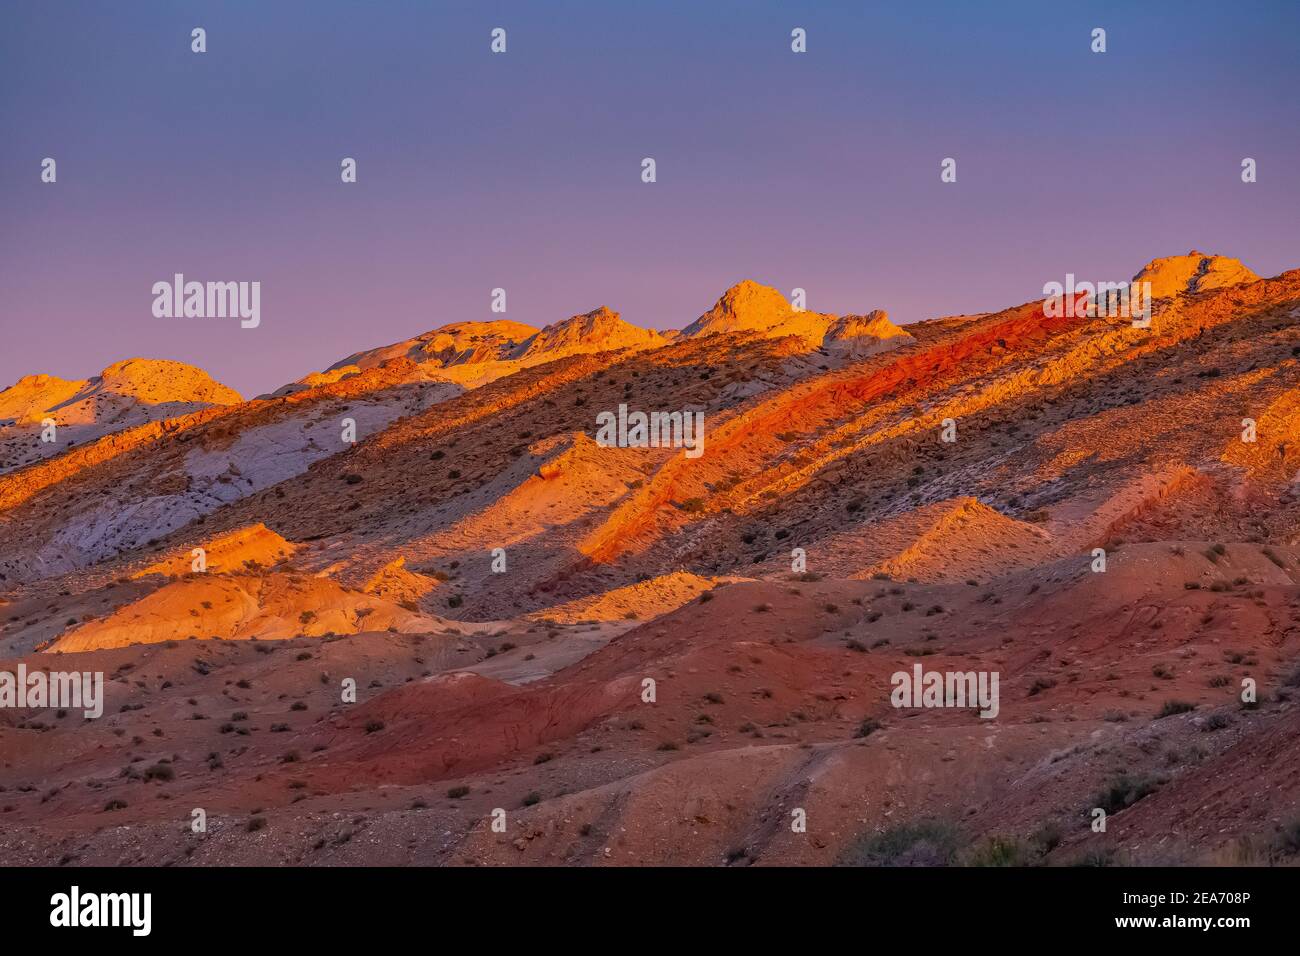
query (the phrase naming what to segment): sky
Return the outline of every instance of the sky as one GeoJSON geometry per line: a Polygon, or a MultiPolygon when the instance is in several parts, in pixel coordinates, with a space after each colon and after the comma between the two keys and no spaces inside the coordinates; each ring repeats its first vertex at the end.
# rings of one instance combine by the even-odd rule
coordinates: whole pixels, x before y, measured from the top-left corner
{"type": "Polygon", "coordinates": [[[1237,257],[1263,276],[1300,266],[1299,2],[897,2],[415,2],[260,0],[213,2],[6,0],[0,6],[0,388],[34,372],[81,379],[135,355],[191,362],[251,398],[360,350],[405,339],[449,322],[503,318],[540,326],[607,304],[638,326],[682,328],[742,278],[806,292],[808,309],[843,314],[883,308],[898,322],[1003,308],[1039,297],[1046,281],[1125,281],[1151,258],[1197,250],[1237,257]],[[260,281],[262,322],[154,317],[152,286],[178,273],[196,281],[260,281]],[[505,316],[490,312],[493,288],[507,289],[505,316]],[[342,158],[357,159],[357,183],[341,182],[342,158]],[[1241,182],[1242,158],[1256,159],[1258,182],[1241,182]],[[957,182],[940,182],[942,159],[956,159],[957,182]],[[807,53],[791,52],[793,28],[807,30],[807,53]],[[191,52],[193,28],[206,29],[207,53],[191,52]],[[641,182],[642,158],[655,158],[657,182],[641,182]],[[506,29],[506,53],[489,50],[494,27],[506,29]],[[41,182],[43,158],[57,160],[57,182],[41,182]],[[1095,27],[1106,29],[1106,53],[1091,52],[1095,27]]]}

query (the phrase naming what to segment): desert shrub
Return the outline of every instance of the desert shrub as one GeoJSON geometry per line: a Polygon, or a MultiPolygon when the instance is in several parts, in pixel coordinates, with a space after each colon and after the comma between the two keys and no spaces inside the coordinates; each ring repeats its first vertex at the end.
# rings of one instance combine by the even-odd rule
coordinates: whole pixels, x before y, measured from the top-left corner
{"type": "Polygon", "coordinates": [[[1286,823],[1273,842],[1273,850],[1281,856],[1291,857],[1300,854],[1300,818],[1295,818],[1286,823]]]}
{"type": "Polygon", "coordinates": [[[1108,867],[1116,865],[1114,848],[1094,848],[1086,851],[1071,861],[1070,865],[1074,867],[1108,867]]]}
{"type": "Polygon", "coordinates": [[[1220,713],[1214,713],[1207,718],[1202,725],[1201,730],[1207,732],[1211,732],[1227,728],[1231,724],[1231,720],[1226,714],[1220,713]]]}
{"type": "Polygon", "coordinates": [[[1036,696],[1043,691],[1056,686],[1057,682],[1054,678],[1044,677],[1035,680],[1031,685],[1027,696],[1036,696]]]}
{"type": "Polygon", "coordinates": [[[1054,850],[1063,841],[1063,834],[1059,825],[1053,821],[1049,821],[1039,828],[1032,838],[1034,844],[1038,847],[1040,854],[1044,855],[1054,850]]]}
{"type": "Polygon", "coordinates": [[[1109,815],[1119,812],[1155,792],[1163,782],[1161,778],[1150,776],[1131,776],[1124,774],[1111,781],[1106,788],[1094,797],[1092,807],[1100,807],[1109,815]]]}
{"type": "Polygon", "coordinates": [[[1037,862],[1039,855],[1035,848],[1014,837],[992,836],[978,844],[960,856],[961,865],[972,867],[1019,867],[1032,865],[1037,862]]]}
{"type": "Polygon", "coordinates": [[[852,866],[946,866],[954,862],[961,842],[956,828],[948,823],[936,820],[923,820],[918,822],[899,825],[880,832],[868,834],[851,843],[840,857],[840,864],[852,866]]]}
{"type": "Polygon", "coordinates": [[[855,738],[864,738],[869,736],[883,726],[880,721],[874,718],[868,717],[861,722],[854,735],[855,738]]]}

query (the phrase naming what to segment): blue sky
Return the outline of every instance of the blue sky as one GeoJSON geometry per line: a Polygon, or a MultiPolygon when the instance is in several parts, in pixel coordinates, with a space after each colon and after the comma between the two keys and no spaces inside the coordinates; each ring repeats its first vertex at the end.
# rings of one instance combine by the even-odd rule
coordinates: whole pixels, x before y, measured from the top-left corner
{"type": "Polygon", "coordinates": [[[1300,4],[1290,3],[541,3],[325,2],[94,3],[7,1],[0,10],[0,357],[0,388],[34,371],[81,378],[135,354],[191,362],[251,396],[356,352],[453,321],[488,319],[491,288],[508,289],[509,318],[539,326],[606,304],[641,326],[682,327],[742,277],[807,292],[810,309],[842,313],[884,308],[899,322],[1026,302],[1069,271],[1090,280],[1125,280],[1151,258],[1196,249],[1235,256],[1266,276],[1300,265],[1300,189],[1297,185],[1300,4]],[[252,331],[227,321],[154,319],[150,286],[179,272],[192,279],[261,281],[262,326],[252,331]],[[339,160],[357,158],[359,182],[340,183],[339,160]],[[507,29],[508,53],[489,53],[490,29],[507,29]],[[58,183],[40,183],[40,160],[57,158],[58,183]],[[1259,182],[1240,182],[1242,157],[1258,160],[1259,182]],[[942,158],[957,158],[958,182],[939,182],[942,158]],[[192,27],[207,29],[208,53],[190,52],[192,27]],[[808,30],[808,53],[791,53],[790,30],[808,30]],[[1107,53],[1089,51],[1092,28],[1107,29],[1107,53]],[[658,182],[640,182],[640,161],[656,158],[658,182]]]}

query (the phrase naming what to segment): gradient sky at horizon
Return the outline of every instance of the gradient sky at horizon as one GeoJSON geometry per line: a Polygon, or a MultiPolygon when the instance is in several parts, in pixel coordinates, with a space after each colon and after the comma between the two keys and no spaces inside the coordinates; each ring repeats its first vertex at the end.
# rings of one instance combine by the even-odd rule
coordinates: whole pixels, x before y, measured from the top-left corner
{"type": "Polygon", "coordinates": [[[490,318],[490,289],[507,288],[510,319],[539,326],[606,304],[643,327],[684,327],[741,278],[808,291],[808,308],[842,314],[884,307],[897,322],[1007,307],[1040,296],[1044,281],[1127,279],[1151,258],[1197,250],[1235,256],[1264,276],[1300,266],[1298,3],[1134,3],[536,2],[78,2],[7,0],[0,10],[0,388],[37,371],[82,379],[127,356],[165,357],[198,365],[247,396],[271,390],[359,350],[404,339],[448,322],[490,318]],[[244,331],[234,319],[154,319],[150,286],[179,272],[191,279],[262,282],[262,327],[244,331]],[[509,53],[490,54],[489,30],[508,29],[509,53]],[[358,159],[359,183],[340,183],[341,157],[358,159]],[[790,52],[792,27],[808,29],[808,54],[790,52]],[[640,183],[641,157],[657,159],[658,183],[640,183]],[[58,160],[58,184],[39,182],[43,157],[58,160]],[[940,183],[939,162],[957,158],[958,183],[940,183]],[[190,53],[192,27],[207,29],[208,53],[190,53]],[[1090,31],[1107,28],[1108,53],[1090,53],[1090,31]],[[1258,160],[1259,182],[1239,181],[1244,156],[1258,160]]]}

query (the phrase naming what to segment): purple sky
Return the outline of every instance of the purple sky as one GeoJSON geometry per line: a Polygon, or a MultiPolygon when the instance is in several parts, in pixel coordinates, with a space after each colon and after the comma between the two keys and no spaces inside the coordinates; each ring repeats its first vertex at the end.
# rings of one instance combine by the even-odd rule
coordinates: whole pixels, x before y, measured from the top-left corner
{"type": "Polygon", "coordinates": [[[1150,258],[1198,250],[1236,256],[1264,276],[1300,266],[1299,3],[1023,3],[561,2],[86,2],[4,0],[0,27],[0,388],[34,371],[80,379],[132,355],[193,362],[250,397],[360,350],[412,336],[447,322],[490,318],[490,289],[508,289],[508,318],[540,326],[606,304],[640,326],[685,326],[741,277],[808,292],[808,308],[839,313],[885,308],[899,322],[1003,307],[1037,297],[1048,280],[1126,280],[1150,258]],[[261,328],[244,331],[234,319],[154,319],[150,286],[178,271],[193,279],[262,282],[261,328]],[[359,183],[340,183],[341,157],[358,159],[359,183]],[[508,29],[508,53],[489,53],[489,30],[508,29]],[[807,28],[809,53],[790,52],[790,30],[807,28]],[[192,27],[207,28],[208,53],[190,53],[192,27]],[[1107,28],[1108,53],[1090,53],[1090,30],[1107,28]],[[940,183],[939,162],[957,158],[958,183],[940,183]],[[43,157],[58,160],[58,183],[39,182],[43,157]],[[639,181],[643,156],[657,159],[658,183],[639,181]],[[1258,160],[1259,182],[1240,182],[1240,160],[1258,160]]]}

